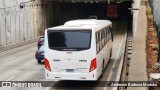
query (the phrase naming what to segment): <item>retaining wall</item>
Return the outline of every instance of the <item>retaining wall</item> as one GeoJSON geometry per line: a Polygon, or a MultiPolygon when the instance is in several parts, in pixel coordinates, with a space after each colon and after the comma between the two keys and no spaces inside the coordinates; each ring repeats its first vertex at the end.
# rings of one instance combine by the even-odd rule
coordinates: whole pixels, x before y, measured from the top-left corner
{"type": "Polygon", "coordinates": [[[37,37],[43,34],[45,27],[44,20],[42,20],[42,17],[40,13],[44,13],[41,10],[41,6],[43,5],[38,2],[33,1],[21,0],[25,2],[20,2],[20,0],[12,0],[0,0],[0,2],[2,2],[3,2],[3,4],[1,3],[0,5],[0,51],[4,48],[13,47],[13,48],[18,46],[21,45],[23,44],[21,43],[29,43],[34,42],[37,37]],[[11,4],[8,4],[9,3],[11,4]]]}

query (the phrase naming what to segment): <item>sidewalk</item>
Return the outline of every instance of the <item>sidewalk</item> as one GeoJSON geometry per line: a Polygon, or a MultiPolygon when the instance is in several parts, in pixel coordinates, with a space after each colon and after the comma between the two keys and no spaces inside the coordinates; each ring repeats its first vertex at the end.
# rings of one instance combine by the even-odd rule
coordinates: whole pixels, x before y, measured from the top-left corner
{"type": "MultiPolygon", "coordinates": [[[[130,63],[129,72],[128,81],[147,81],[147,77],[146,64],[146,53],[145,49],[146,45],[145,47],[146,39],[147,25],[146,10],[146,6],[144,5],[140,5],[137,26],[137,32],[135,34],[135,39],[133,41],[133,50],[131,59],[130,63]]],[[[147,87],[128,87],[127,90],[147,90],[147,87]]]]}

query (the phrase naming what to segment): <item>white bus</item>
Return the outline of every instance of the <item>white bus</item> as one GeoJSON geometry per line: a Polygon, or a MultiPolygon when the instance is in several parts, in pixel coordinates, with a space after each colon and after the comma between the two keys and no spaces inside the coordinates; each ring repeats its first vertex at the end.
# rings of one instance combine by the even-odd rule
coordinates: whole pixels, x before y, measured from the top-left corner
{"type": "Polygon", "coordinates": [[[92,80],[94,81],[98,79],[103,73],[103,71],[111,57],[112,53],[112,45],[113,37],[111,32],[112,28],[112,23],[107,20],[103,20],[83,19],[81,20],[75,20],[66,22],[64,25],[51,28],[48,28],[45,32],[45,56],[44,60],[45,64],[45,73],[46,79],[59,80],[92,80]]]}

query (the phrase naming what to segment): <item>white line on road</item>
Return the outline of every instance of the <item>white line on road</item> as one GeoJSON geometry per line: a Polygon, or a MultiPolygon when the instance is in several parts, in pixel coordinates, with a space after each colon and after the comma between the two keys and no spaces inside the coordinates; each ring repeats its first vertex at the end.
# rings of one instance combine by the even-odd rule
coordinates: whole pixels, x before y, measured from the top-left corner
{"type": "Polygon", "coordinates": [[[9,81],[15,78],[16,77],[12,77],[8,79],[5,81],[9,81]]]}
{"type": "MultiPolygon", "coordinates": [[[[115,59],[113,66],[113,68],[117,67],[115,66],[117,61],[121,55],[120,56],[121,52],[119,51],[123,51],[120,49],[122,49],[122,45],[124,42],[126,35],[127,34],[123,34],[122,37],[120,45],[115,59]]],[[[111,71],[110,73],[107,81],[113,81],[112,78],[114,71],[111,71]]],[[[111,87],[105,87],[107,86],[107,82],[105,86],[103,89],[103,90],[107,90],[111,89],[111,87]]],[[[114,88],[112,88],[112,89],[113,89],[114,88]]]]}
{"type": "Polygon", "coordinates": [[[115,60],[118,60],[119,57],[117,56],[120,56],[120,52],[122,48],[122,45],[124,41],[125,35],[123,33],[123,36],[118,50],[115,60]]]}
{"type": "MultiPolygon", "coordinates": [[[[124,34],[123,34],[119,48],[114,62],[113,67],[117,67],[115,66],[118,59],[121,55],[120,56],[121,52],[120,53],[124,39],[124,34]]],[[[108,78],[110,82],[111,81],[113,81],[111,79],[113,72],[112,70],[108,78]]]]}
{"type": "MultiPolygon", "coordinates": [[[[127,32],[124,37],[124,39],[123,44],[125,44],[121,46],[124,46],[120,48],[122,48],[121,52],[122,50],[121,54],[122,52],[122,56],[121,59],[123,60],[120,60],[120,65],[119,66],[117,75],[115,81],[119,81],[120,79],[121,72],[123,63],[124,56],[125,48],[126,40],[127,36],[127,32]]],[[[118,58],[117,57],[117,59],[118,59],[118,58]]]]}
{"type": "Polygon", "coordinates": [[[13,59],[17,57],[12,56],[14,57],[12,57],[4,60],[0,60],[3,61],[8,61],[13,59]]]}

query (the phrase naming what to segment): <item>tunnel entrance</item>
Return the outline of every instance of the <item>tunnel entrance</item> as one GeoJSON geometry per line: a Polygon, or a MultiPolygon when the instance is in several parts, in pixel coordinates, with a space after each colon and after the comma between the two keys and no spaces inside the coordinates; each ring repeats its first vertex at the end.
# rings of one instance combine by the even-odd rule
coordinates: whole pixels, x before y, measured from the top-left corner
{"type": "Polygon", "coordinates": [[[127,9],[132,7],[131,6],[132,2],[130,1],[126,1],[119,3],[112,3],[108,4],[107,2],[96,2],[92,3],[78,2],[77,3],[69,2],[51,1],[53,2],[43,1],[42,8],[42,10],[44,18],[46,24],[46,28],[55,26],[65,24],[63,23],[69,20],[82,19],[87,19],[91,16],[96,16],[97,19],[110,19],[112,21],[123,20],[127,20],[128,22],[132,22],[132,18],[131,11],[127,9]],[[117,9],[116,11],[114,10],[117,9]],[[112,17],[114,18],[109,18],[112,17]],[[112,8],[109,8],[110,7],[112,8]],[[111,12],[112,11],[114,12],[111,12]]]}

